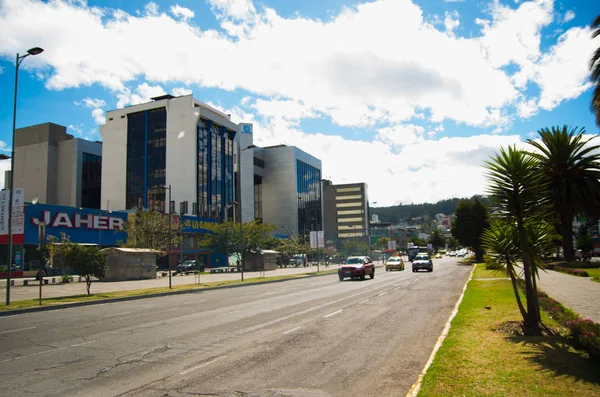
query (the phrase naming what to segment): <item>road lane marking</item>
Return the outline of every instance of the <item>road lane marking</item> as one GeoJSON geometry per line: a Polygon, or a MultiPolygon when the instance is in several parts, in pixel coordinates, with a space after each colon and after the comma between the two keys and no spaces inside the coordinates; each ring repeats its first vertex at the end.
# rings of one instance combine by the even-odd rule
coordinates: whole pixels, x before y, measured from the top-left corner
{"type": "Polygon", "coordinates": [[[191,304],[206,302],[208,300],[206,299],[202,299],[204,300],[192,301],[183,302],[184,305],[191,304]]]}
{"type": "Polygon", "coordinates": [[[296,327],[290,330],[283,332],[284,335],[292,332],[299,329],[300,327],[301,329],[301,326],[297,326],[299,327],[296,327]]]}
{"type": "Polygon", "coordinates": [[[133,313],[135,311],[128,311],[126,312],[122,312],[109,315],[104,316],[105,318],[114,317],[127,314],[133,313]]]}
{"type": "Polygon", "coordinates": [[[208,362],[202,364],[195,367],[193,367],[181,372],[181,373],[179,374],[184,375],[195,370],[202,368],[206,366],[222,359],[226,358],[228,356],[220,356],[222,357],[218,357],[208,362]]]}
{"type": "Polygon", "coordinates": [[[31,354],[29,355],[21,356],[1,361],[0,362],[1,363],[2,363],[19,360],[25,358],[27,358],[44,354],[58,351],[66,349],[80,346],[96,342],[95,339],[94,341],[90,341],[77,344],[53,349],[31,354]]]}
{"type": "Polygon", "coordinates": [[[343,309],[341,309],[337,311],[324,316],[324,318],[328,318],[329,317],[337,314],[343,311],[343,309]]]}
{"type": "Polygon", "coordinates": [[[5,334],[15,332],[26,330],[37,328],[34,326],[32,327],[30,327],[18,329],[5,331],[0,332],[0,334],[5,334]]]}
{"type": "Polygon", "coordinates": [[[378,297],[382,296],[386,294],[386,292],[382,292],[377,295],[378,297]]]}

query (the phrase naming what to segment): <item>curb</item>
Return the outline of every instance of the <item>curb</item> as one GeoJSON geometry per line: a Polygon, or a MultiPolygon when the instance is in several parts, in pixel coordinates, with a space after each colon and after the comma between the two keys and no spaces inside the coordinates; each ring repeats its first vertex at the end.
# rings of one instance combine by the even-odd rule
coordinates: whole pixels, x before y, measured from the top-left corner
{"type": "Polygon", "coordinates": [[[96,305],[135,300],[178,295],[196,293],[217,290],[243,287],[298,280],[309,278],[334,275],[335,273],[326,274],[308,275],[293,278],[256,282],[245,284],[239,284],[201,288],[191,289],[176,291],[134,296],[129,296],[118,298],[112,298],[90,301],[68,303],[49,306],[41,306],[23,309],[9,310],[0,312],[0,317],[4,317],[36,312],[50,311],[76,307],[96,305]]]}
{"type": "Polygon", "coordinates": [[[411,387],[405,397],[416,397],[418,394],[424,377],[428,369],[432,363],[438,351],[446,337],[450,329],[452,321],[458,312],[458,309],[462,301],[467,287],[472,278],[476,265],[473,265],[473,268],[470,274],[468,279],[463,287],[461,294],[455,305],[453,310],[448,320],[431,353],[429,358],[414,384],[411,387]]]}

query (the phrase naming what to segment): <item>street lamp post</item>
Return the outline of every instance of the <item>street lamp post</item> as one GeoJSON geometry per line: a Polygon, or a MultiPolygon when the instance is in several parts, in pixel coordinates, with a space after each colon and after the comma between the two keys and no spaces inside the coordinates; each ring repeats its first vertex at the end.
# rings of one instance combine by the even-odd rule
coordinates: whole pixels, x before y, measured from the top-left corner
{"type": "Polygon", "coordinates": [[[27,49],[27,54],[23,55],[16,54],[15,71],[14,105],[13,110],[12,146],[11,155],[10,189],[9,193],[7,221],[8,225],[8,259],[6,297],[6,305],[10,305],[10,290],[11,282],[12,260],[12,251],[13,247],[12,238],[12,198],[14,190],[14,154],[15,146],[16,124],[17,99],[18,85],[18,73],[19,67],[24,58],[30,55],[36,56],[44,51],[41,47],[34,47],[28,50],[27,49]]]}
{"type": "Polygon", "coordinates": [[[159,185],[155,187],[164,189],[169,191],[168,199],[169,219],[169,238],[167,250],[167,258],[169,282],[169,289],[172,289],[172,274],[170,262],[171,247],[172,241],[172,217],[171,196],[171,185],[159,185]]]}
{"type": "Polygon", "coordinates": [[[240,233],[240,249],[241,271],[241,281],[244,282],[244,258],[243,251],[244,253],[243,242],[243,229],[242,202],[241,179],[241,153],[246,150],[255,148],[255,145],[251,145],[241,150],[240,141],[238,144],[238,174],[239,196],[239,211],[240,233]]]}

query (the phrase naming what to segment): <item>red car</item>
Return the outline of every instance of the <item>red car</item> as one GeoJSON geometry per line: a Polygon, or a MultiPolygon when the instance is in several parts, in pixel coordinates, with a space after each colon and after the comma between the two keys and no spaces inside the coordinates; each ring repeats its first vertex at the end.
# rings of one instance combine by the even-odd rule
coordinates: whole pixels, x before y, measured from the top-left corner
{"type": "Polygon", "coordinates": [[[341,282],[346,278],[360,278],[361,280],[365,279],[366,275],[369,275],[372,280],[375,275],[375,266],[371,258],[364,256],[353,256],[346,259],[345,263],[340,266],[338,270],[338,275],[341,282]]]}

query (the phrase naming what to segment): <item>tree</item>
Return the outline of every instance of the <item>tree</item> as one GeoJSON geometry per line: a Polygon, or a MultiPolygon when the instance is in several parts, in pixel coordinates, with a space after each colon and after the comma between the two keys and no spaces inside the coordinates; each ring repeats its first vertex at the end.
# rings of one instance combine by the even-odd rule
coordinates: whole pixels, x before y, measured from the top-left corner
{"type": "MultiPolygon", "coordinates": [[[[592,102],[591,107],[593,112],[595,113],[597,125],[600,126],[600,47],[595,50],[595,51],[589,63],[591,74],[591,80],[595,87],[592,98],[592,102]]],[[[592,30],[592,39],[594,39],[600,35],[600,15],[598,15],[593,21],[591,25],[592,30]]]]}
{"type": "Polygon", "coordinates": [[[205,234],[200,243],[201,246],[209,248],[219,252],[226,252],[230,255],[235,253],[240,259],[242,266],[246,255],[250,252],[259,252],[263,249],[271,247],[275,244],[273,234],[277,229],[276,225],[254,221],[242,224],[242,233],[243,241],[240,242],[240,228],[238,223],[228,222],[211,224],[209,227],[210,233],[205,234]]]}
{"type": "Polygon", "coordinates": [[[445,239],[443,235],[438,228],[434,228],[434,229],[431,234],[429,239],[429,243],[431,243],[435,252],[437,252],[439,247],[445,245],[445,239]]]}
{"type": "Polygon", "coordinates": [[[566,262],[575,260],[573,245],[573,221],[576,214],[588,214],[597,215],[600,205],[600,146],[589,144],[592,139],[584,140],[585,129],[570,128],[566,126],[560,127],[545,128],[538,131],[541,141],[528,140],[527,143],[537,149],[529,154],[539,161],[539,167],[549,187],[554,211],[558,214],[564,255],[566,262]]]}
{"type": "Polygon", "coordinates": [[[124,230],[127,234],[127,239],[123,246],[131,248],[148,248],[160,251],[163,256],[167,254],[168,250],[179,245],[182,238],[180,231],[181,226],[176,216],[172,216],[170,223],[169,219],[169,215],[154,211],[146,211],[139,209],[124,223],[124,230]]]}
{"type": "Polygon", "coordinates": [[[43,256],[49,260],[51,268],[54,268],[54,263],[55,259],[59,259],[62,274],[65,275],[65,266],[64,255],[69,249],[72,244],[68,235],[61,231],[60,236],[60,240],[57,236],[51,235],[47,235],[47,242],[44,249],[43,256]]]}
{"type": "Polygon", "coordinates": [[[525,335],[541,335],[541,324],[539,304],[537,294],[536,278],[538,270],[534,244],[528,231],[528,225],[532,225],[547,218],[550,207],[548,190],[546,180],[539,171],[539,161],[528,153],[515,147],[508,147],[508,149],[501,148],[499,153],[489,161],[485,163],[489,184],[488,188],[494,216],[515,227],[518,238],[516,243],[521,254],[524,272],[525,294],[527,302],[527,309],[523,327],[525,335]]]}
{"type": "Polygon", "coordinates": [[[353,256],[368,255],[368,251],[369,249],[368,245],[364,240],[360,239],[350,239],[342,241],[341,252],[342,256],[345,257],[353,256]]]}
{"type": "MultiPolygon", "coordinates": [[[[491,258],[496,264],[500,264],[505,266],[507,274],[510,277],[518,307],[523,319],[524,324],[528,317],[527,309],[523,305],[519,292],[517,280],[519,279],[518,270],[519,266],[518,261],[522,255],[519,246],[519,234],[515,224],[506,222],[501,219],[491,219],[489,228],[484,231],[482,238],[482,243],[491,258]]],[[[528,240],[532,242],[532,250],[534,258],[540,266],[542,259],[552,254],[554,248],[555,230],[553,225],[547,222],[534,219],[534,222],[527,223],[525,227],[528,236],[528,240]]]]}
{"type": "Polygon", "coordinates": [[[581,225],[578,231],[577,236],[576,242],[577,248],[582,250],[584,254],[586,254],[594,249],[594,241],[593,237],[589,235],[588,229],[586,225],[581,225]]]}
{"type": "Polygon", "coordinates": [[[459,244],[457,240],[453,237],[450,237],[447,241],[448,249],[452,250],[456,250],[459,244]]]}
{"type": "Polygon", "coordinates": [[[296,254],[298,254],[301,250],[301,242],[299,236],[294,236],[296,237],[292,237],[285,239],[279,239],[276,249],[282,256],[283,263],[287,265],[289,262],[289,258],[296,254]]]}
{"type": "Polygon", "coordinates": [[[453,237],[457,239],[460,244],[466,247],[470,247],[474,251],[477,262],[483,262],[483,251],[481,243],[481,237],[485,229],[489,226],[488,217],[488,212],[485,206],[477,198],[473,200],[463,200],[458,203],[455,214],[456,218],[451,230],[453,237]]]}
{"type": "Polygon", "coordinates": [[[383,250],[387,249],[389,241],[390,241],[389,238],[385,237],[381,237],[376,241],[375,245],[377,249],[383,250]]]}
{"type": "Polygon", "coordinates": [[[106,265],[105,254],[96,246],[85,246],[72,243],[65,253],[65,261],[68,266],[72,267],[74,271],[81,276],[85,277],[87,293],[90,295],[90,290],[93,276],[99,279],[105,276],[106,270],[106,265]]]}

